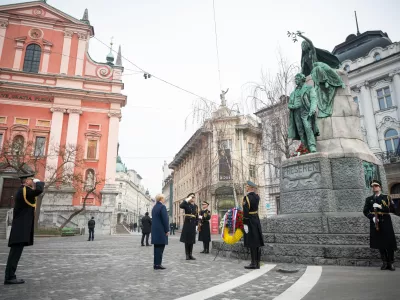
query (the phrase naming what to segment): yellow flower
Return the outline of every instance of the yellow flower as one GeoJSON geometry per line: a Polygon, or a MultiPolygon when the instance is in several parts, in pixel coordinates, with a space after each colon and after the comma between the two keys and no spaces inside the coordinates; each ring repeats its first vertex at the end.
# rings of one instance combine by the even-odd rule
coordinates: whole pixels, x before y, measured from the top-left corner
{"type": "Polygon", "coordinates": [[[224,234],[223,241],[227,244],[232,245],[238,242],[243,236],[243,231],[240,229],[236,229],[235,233],[232,236],[229,232],[229,230],[226,226],[224,229],[224,234]]]}

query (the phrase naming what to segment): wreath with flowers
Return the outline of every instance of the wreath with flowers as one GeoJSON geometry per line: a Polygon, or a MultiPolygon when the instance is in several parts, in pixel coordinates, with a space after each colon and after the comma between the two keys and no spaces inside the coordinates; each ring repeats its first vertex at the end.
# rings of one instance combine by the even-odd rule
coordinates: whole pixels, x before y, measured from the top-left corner
{"type": "Polygon", "coordinates": [[[233,208],[228,210],[224,217],[223,222],[223,228],[221,236],[223,240],[226,244],[232,245],[240,241],[243,236],[244,232],[243,215],[243,211],[239,208],[233,208]]]}
{"type": "Polygon", "coordinates": [[[291,157],[296,157],[302,155],[304,155],[310,153],[307,147],[306,147],[301,143],[295,152],[291,154],[291,157]]]}

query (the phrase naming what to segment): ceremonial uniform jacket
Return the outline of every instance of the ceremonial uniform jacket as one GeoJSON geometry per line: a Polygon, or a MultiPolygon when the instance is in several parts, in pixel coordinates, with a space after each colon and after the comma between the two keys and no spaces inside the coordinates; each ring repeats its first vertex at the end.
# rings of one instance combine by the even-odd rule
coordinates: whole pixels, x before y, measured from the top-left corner
{"type": "Polygon", "coordinates": [[[377,249],[390,249],[395,250],[397,249],[397,245],[392,223],[390,213],[390,208],[393,204],[389,196],[387,195],[381,194],[375,197],[374,195],[366,198],[364,207],[363,211],[364,215],[370,219],[370,248],[377,249]],[[373,220],[375,216],[373,205],[375,203],[382,205],[382,209],[377,208],[379,223],[379,231],[376,230],[376,226],[373,220]]]}
{"type": "Polygon", "coordinates": [[[36,197],[40,195],[43,191],[44,187],[44,182],[36,182],[35,189],[22,185],[21,185],[16,194],[15,199],[15,203],[13,211],[13,218],[11,231],[9,239],[8,246],[19,245],[29,246],[33,245],[34,241],[34,225],[35,215],[36,197]]]}
{"type": "Polygon", "coordinates": [[[258,208],[260,199],[258,195],[251,191],[243,200],[243,223],[248,226],[248,233],[244,235],[244,243],[245,247],[249,247],[251,248],[264,246],[263,236],[262,234],[261,225],[258,214],[258,208]]]}
{"type": "Polygon", "coordinates": [[[196,229],[198,218],[198,208],[196,204],[192,204],[190,203],[185,200],[180,204],[180,208],[185,210],[184,222],[180,239],[180,241],[184,243],[195,244],[196,238],[196,229]]]}
{"type": "Polygon", "coordinates": [[[208,242],[212,241],[211,240],[210,225],[211,214],[209,210],[207,209],[205,210],[201,210],[200,212],[200,216],[202,216],[202,218],[203,219],[199,220],[199,227],[201,223],[201,229],[199,233],[199,241],[208,242]]]}

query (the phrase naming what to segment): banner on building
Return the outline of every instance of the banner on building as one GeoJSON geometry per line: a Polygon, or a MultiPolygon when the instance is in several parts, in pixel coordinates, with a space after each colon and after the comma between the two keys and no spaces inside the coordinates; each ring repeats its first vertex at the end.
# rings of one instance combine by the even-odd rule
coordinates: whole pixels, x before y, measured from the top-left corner
{"type": "Polygon", "coordinates": [[[218,214],[213,214],[211,217],[211,234],[218,234],[219,232],[219,222],[218,218],[219,220],[218,214]]]}
{"type": "Polygon", "coordinates": [[[232,174],[231,153],[230,149],[221,149],[219,152],[219,181],[228,181],[232,180],[232,174]]]}

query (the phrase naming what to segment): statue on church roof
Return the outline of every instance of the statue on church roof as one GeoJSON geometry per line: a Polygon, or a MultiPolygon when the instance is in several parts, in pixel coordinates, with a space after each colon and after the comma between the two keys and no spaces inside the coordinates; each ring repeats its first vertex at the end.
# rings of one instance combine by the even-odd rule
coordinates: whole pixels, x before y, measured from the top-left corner
{"type": "Polygon", "coordinates": [[[229,88],[225,91],[222,90],[220,95],[221,103],[222,106],[226,106],[226,101],[225,96],[229,90],[229,88]]]}

